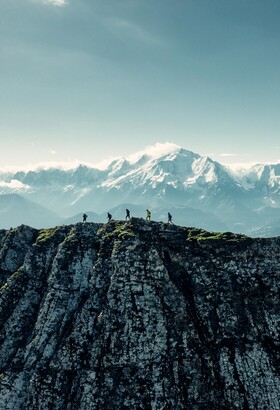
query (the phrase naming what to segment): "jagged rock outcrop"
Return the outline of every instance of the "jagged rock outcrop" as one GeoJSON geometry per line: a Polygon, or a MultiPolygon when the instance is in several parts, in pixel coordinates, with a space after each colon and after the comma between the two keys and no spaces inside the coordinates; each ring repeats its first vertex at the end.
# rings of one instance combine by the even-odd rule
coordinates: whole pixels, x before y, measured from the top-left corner
{"type": "Polygon", "coordinates": [[[280,406],[280,314],[279,310],[280,238],[253,239],[228,233],[217,234],[165,224],[133,219],[129,222],[113,221],[106,225],[89,223],[58,227],[40,231],[24,226],[8,231],[0,231],[0,409],[65,409],[69,410],[150,409],[187,409],[202,410],[213,409],[278,410],[280,406]]]}

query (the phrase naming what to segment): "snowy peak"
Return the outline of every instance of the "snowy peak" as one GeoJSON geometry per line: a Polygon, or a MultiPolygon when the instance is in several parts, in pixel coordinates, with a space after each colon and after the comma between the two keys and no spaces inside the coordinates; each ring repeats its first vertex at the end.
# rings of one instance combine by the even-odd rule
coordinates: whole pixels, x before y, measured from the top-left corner
{"type": "Polygon", "coordinates": [[[219,182],[228,182],[232,179],[225,168],[208,157],[202,157],[195,153],[179,147],[173,148],[170,152],[165,152],[161,155],[143,155],[135,162],[127,160],[123,158],[112,162],[108,168],[109,172],[106,178],[102,182],[101,186],[108,189],[126,189],[129,187],[140,189],[141,187],[145,190],[150,189],[161,189],[164,191],[167,186],[177,189],[184,190],[196,189],[196,185],[203,186],[212,185],[219,182]]]}
{"type": "Polygon", "coordinates": [[[246,190],[250,190],[261,189],[266,187],[270,190],[275,191],[280,191],[280,164],[255,164],[247,168],[239,168],[230,171],[233,176],[246,190]]]}
{"type": "Polygon", "coordinates": [[[217,176],[215,164],[207,157],[200,157],[193,162],[192,166],[193,174],[193,178],[189,180],[186,181],[186,185],[191,183],[193,184],[198,183],[203,184],[208,183],[212,183],[216,182],[218,177],[217,176]]]}
{"type": "Polygon", "coordinates": [[[165,148],[164,152],[153,151],[139,155],[133,156],[127,159],[121,158],[112,161],[107,168],[107,176],[103,181],[101,185],[103,187],[120,189],[124,183],[127,189],[127,183],[133,187],[148,186],[155,188],[160,184],[165,183],[177,186],[179,181],[185,179],[179,177],[192,172],[192,164],[195,159],[199,158],[199,155],[183,149],[177,146],[171,146],[169,150],[165,148]]]}

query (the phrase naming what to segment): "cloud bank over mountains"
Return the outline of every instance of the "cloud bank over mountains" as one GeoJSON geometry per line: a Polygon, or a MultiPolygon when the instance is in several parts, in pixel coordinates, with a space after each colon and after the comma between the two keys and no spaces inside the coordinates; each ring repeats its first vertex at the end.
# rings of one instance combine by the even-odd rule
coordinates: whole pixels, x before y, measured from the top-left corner
{"type": "MultiPolygon", "coordinates": [[[[0,167],[0,173],[10,173],[22,171],[26,172],[30,171],[47,170],[51,168],[55,168],[63,170],[69,170],[74,169],[82,165],[92,168],[103,170],[107,169],[113,161],[115,161],[125,157],[118,157],[110,156],[97,162],[82,161],[78,159],[74,159],[67,161],[63,161],[55,160],[36,163],[23,166],[10,166],[0,167]]],[[[129,155],[125,159],[130,163],[134,163],[138,161],[138,159],[144,156],[158,158],[163,155],[172,153],[182,148],[179,145],[169,142],[157,143],[153,145],[146,146],[143,150],[138,151],[129,155]]],[[[229,169],[237,171],[240,170],[241,173],[259,163],[257,162],[227,163],[224,161],[221,163],[229,169]]],[[[233,153],[222,153],[218,154],[211,153],[201,156],[212,157],[218,155],[224,158],[237,156],[233,153]]],[[[280,163],[280,159],[276,162],[269,162],[263,163],[268,165],[280,163]]]]}

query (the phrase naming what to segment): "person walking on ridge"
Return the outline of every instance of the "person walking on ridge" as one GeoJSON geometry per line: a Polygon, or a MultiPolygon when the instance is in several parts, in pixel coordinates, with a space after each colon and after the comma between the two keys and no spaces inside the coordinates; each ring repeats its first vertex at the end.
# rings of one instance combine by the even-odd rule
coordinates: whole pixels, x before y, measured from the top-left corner
{"type": "Polygon", "coordinates": [[[146,220],[149,221],[151,220],[151,213],[147,208],[146,212],[147,212],[146,220]]]}
{"type": "Polygon", "coordinates": [[[130,212],[127,208],[126,211],[126,220],[130,220],[130,212]]]}
{"type": "Polygon", "coordinates": [[[83,217],[83,223],[86,223],[86,218],[87,220],[88,214],[87,216],[84,212],[83,217]]]}
{"type": "Polygon", "coordinates": [[[110,222],[112,218],[112,216],[108,211],[107,216],[108,222],[110,222]]]}
{"type": "Polygon", "coordinates": [[[168,223],[173,224],[172,217],[173,216],[169,213],[171,212],[168,212],[168,223]]]}

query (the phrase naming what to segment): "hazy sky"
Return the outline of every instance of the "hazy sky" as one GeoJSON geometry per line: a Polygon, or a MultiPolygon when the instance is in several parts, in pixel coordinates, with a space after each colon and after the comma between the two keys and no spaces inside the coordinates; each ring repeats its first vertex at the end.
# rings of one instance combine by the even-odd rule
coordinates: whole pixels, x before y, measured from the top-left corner
{"type": "Polygon", "coordinates": [[[33,0],[0,0],[0,134],[1,144],[0,167],[12,165],[18,166],[45,161],[70,161],[75,160],[97,162],[109,156],[128,155],[154,143],[168,141],[203,155],[208,155],[221,162],[275,162],[280,160],[280,0],[33,0]]]}

